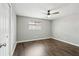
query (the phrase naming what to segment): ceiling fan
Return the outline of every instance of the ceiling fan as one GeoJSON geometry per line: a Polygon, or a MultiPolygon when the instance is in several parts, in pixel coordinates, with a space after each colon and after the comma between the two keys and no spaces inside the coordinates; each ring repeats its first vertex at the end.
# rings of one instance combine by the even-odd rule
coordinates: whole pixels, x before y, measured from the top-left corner
{"type": "Polygon", "coordinates": [[[53,15],[59,14],[59,11],[54,12],[50,12],[53,11],[49,9],[49,11],[48,9],[46,13],[42,13],[48,16],[49,18],[52,14],[53,15]]]}

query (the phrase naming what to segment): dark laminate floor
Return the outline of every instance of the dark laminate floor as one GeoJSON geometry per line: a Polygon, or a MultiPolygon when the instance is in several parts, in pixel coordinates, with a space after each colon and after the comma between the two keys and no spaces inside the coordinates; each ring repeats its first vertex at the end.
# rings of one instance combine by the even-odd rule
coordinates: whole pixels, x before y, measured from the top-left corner
{"type": "Polygon", "coordinates": [[[79,56],[79,47],[74,46],[66,43],[62,42],[52,39],[44,39],[46,40],[42,40],[32,41],[28,42],[18,43],[14,53],[14,56],[79,56]]]}

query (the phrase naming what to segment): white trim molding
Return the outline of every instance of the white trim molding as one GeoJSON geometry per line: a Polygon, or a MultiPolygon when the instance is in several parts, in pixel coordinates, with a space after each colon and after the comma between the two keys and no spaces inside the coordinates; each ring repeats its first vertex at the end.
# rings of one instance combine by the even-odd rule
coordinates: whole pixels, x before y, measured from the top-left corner
{"type": "Polygon", "coordinates": [[[31,41],[42,40],[49,39],[49,38],[57,40],[63,42],[73,45],[79,47],[79,45],[74,43],[69,42],[64,40],[61,40],[55,37],[50,37],[48,38],[43,38],[33,39],[20,41],[17,41],[17,43],[27,42],[31,41]]]}
{"type": "Polygon", "coordinates": [[[79,45],[74,43],[63,40],[58,39],[60,38],[53,37],[51,38],[62,42],[63,42],[73,45],[79,47],[79,45]]]}
{"type": "Polygon", "coordinates": [[[15,50],[17,43],[16,41],[16,45],[15,43],[14,47],[11,52],[11,55],[12,57],[15,50]]]}
{"type": "Polygon", "coordinates": [[[50,39],[48,38],[40,38],[36,39],[31,39],[19,41],[16,42],[18,43],[27,42],[32,41],[41,40],[50,39]]]}

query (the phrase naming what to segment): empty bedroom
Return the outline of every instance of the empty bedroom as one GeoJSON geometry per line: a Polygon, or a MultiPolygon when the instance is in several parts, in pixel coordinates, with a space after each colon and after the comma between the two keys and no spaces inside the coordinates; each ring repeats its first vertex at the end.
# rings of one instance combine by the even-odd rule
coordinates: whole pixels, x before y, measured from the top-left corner
{"type": "Polygon", "coordinates": [[[0,4],[0,10],[1,8],[0,13],[0,53],[1,51],[0,55],[5,56],[79,56],[79,3],[3,3],[5,4],[1,3],[0,4]]]}

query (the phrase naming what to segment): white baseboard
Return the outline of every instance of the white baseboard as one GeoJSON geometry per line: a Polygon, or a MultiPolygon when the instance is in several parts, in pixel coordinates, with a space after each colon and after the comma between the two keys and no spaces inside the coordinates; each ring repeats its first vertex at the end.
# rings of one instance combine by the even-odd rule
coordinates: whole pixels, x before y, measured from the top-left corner
{"type": "Polygon", "coordinates": [[[74,43],[63,40],[60,39],[55,37],[52,37],[52,38],[57,40],[63,42],[73,45],[79,47],[79,45],[74,43]]]}
{"type": "Polygon", "coordinates": [[[54,37],[50,37],[48,38],[43,38],[33,39],[20,41],[17,41],[17,43],[27,42],[31,41],[40,40],[49,39],[50,38],[55,39],[59,41],[67,43],[72,45],[77,46],[79,47],[79,45],[74,43],[63,40],[59,40],[61,39],[54,37]]]}
{"type": "Polygon", "coordinates": [[[28,42],[30,41],[41,40],[49,39],[51,37],[47,38],[43,38],[31,39],[27,40],[17,41],[17,43],[28,42]]]}
{"type": "Polygon", "coordinates": [[[16,41],[16,44],[15,44],[13,49],[11,53],[11,55],[12,57],[15,50],[17,43],[16,41]]]}

